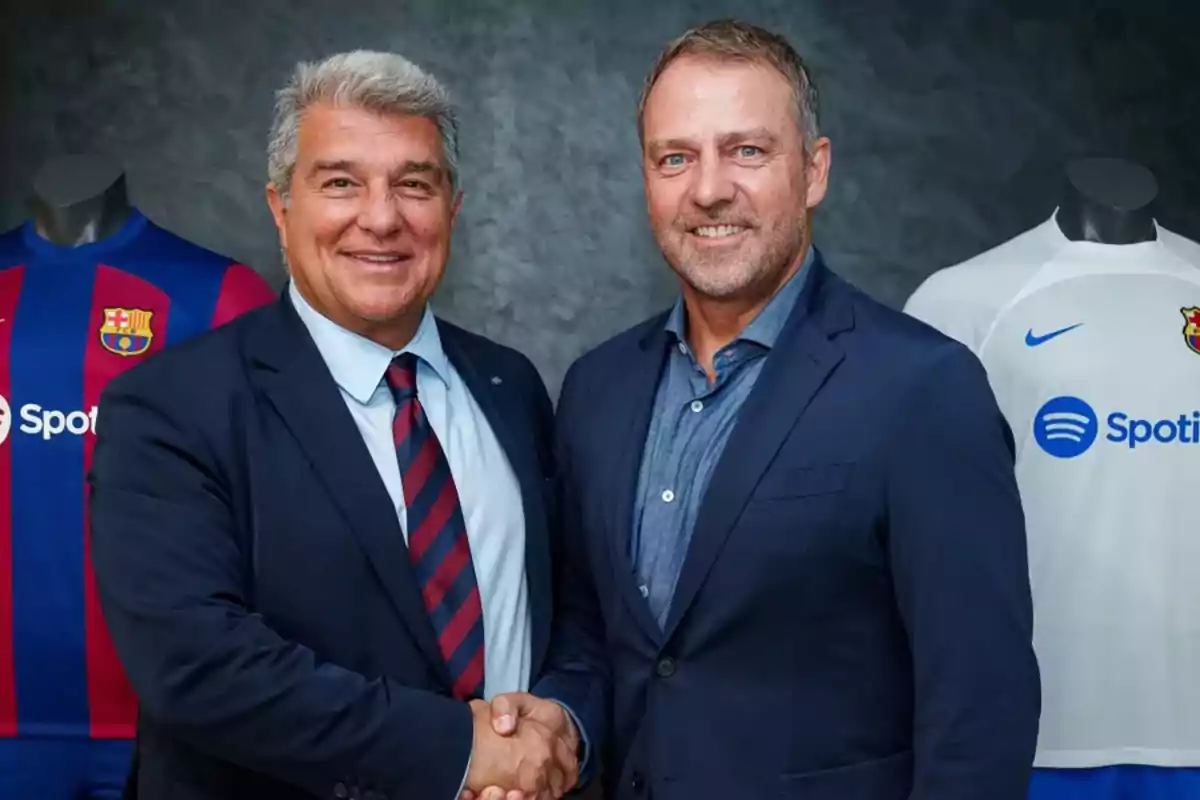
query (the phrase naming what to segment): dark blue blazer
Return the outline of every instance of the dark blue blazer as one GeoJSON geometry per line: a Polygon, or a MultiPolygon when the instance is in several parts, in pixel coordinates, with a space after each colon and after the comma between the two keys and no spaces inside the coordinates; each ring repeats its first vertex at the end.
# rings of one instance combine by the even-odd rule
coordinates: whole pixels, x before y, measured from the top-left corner
{"type": "MultiPolygon", "coordinates": [[[[474,730],[468,706],[450,697],[451,682],[414,580],[394,507],[324,361],[287,298],[151,358],[110,383],[100,404],[91,486],[92,551],[103,611],[124,666],[141,701],[137,790],[141,800],[343,797],[454,799],[465,773],[474,730]]],[[[516,352],[439,320],[443,348],[483,409],[519,479],[525,512],[534,669],[542,663],[549,635],[553,409],[533,364],[516,352]]]]}
{"type": "Polygon", "coordinates": [[[592,760],[603,758],[608,797],[665,799],[783,797],[811,800],[1017,800],[1026,796],[1040,709],[1039,675],[1032,647],[1032,617],[1023,514],[1014,475],[1013,441],[979,362],[967,349],[916,320],[879,305],[832,274],[819,258],[806,277],[809,282],[763,368],[710,481],[664,629],[659,628],[635,585],[629,543],[640,460],[658,378],[670,345],[661,315],[604,343],[571,366],[560,398],[557,435],[565,517],[563,569],[548,670],[534,690],[573,708],[592,742],[592,760]]]}

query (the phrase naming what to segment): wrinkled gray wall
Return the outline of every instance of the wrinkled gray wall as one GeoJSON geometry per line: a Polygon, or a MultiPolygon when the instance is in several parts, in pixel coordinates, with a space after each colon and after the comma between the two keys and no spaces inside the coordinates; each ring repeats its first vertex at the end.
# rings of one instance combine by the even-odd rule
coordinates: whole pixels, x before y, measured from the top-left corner
{"type": "Polygon", "coordinates": [[[632,114],[640,82],[658,47],[689,24],[731,12],[786,32],[812,63],[824,94],[824,128],[834,141],[833,184],[817,223],[818,241],[837,270],[885,302],[899,306],[925,274],[991,246],[1047,218],[1057,200],[1064,160],[1080,155],[1117,153],[1147,163],[1161,179],[1162,224],[1200,239],[1200,54],[1196,2],[1077,0],[729,0],[561,0],[356,0],[338,3],[273,0],[69,3],[58,0],[6,0],[9,12],[0,191],[0,228],[23,219],[28,182],[42,159],[57,153],[92,149],[114,154],[127,165],[134,200],[155,220],[196,241],[249,263],[280,282],[274,233],[263,197],[265,136],[274,90],[294,61],[355,47],[397,49],[441,74],[461,101],[467,199],[439,308],[446,316],[525,350],[541,368],[553,395],[571,358],[668,302],[674,287],[646,229],[632,114]]]}

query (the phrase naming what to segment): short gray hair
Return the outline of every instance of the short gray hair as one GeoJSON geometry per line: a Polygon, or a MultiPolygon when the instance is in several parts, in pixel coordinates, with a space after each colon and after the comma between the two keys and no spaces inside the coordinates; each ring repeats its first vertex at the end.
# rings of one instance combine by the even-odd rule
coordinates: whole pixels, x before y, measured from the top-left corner
{"type": "Polygon", "coordinates": [[[317,62],[301,62],[295,68],[288,84],[277,93],[268,146],[268,178],[285,199],[289,196],[297,154],[300,122],[305,110],[314,104],[325,102],[340,106],[358,107],[378,112],[425,117],[435,122],[441,134],[448,175],[452,189],[458,188],[458,123],[456,113],[448,92],[431,74],[398,54],[358,50],[334,55],[317,62]]]}

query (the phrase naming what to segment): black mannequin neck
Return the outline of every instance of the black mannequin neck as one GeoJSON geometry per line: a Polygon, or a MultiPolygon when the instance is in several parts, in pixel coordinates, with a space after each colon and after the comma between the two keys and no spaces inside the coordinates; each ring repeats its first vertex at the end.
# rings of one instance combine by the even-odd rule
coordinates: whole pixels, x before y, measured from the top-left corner
{"type": "Polygon", "coordinates": [[[35,228],[40,236],[59,246],[74,247],[103,240],[119,230],[133,210],[127,196],[125,176],[120,166],[103,157],[87,155],[56,158],[43,165],[34,178],[32,203],[35,228]]]}
{"type": "Polygon", "coordinates": [[[1068,164],[1063,196],[1056,217],[1059,228],[1069,240],[1121,245],[1155,240],[1157,236],[1153,213],[1153,202],[1157,195],[1157,183],[1152,173],[1144,166],[1120,159],[1097,158],[1074,161],[1068,164]]]}

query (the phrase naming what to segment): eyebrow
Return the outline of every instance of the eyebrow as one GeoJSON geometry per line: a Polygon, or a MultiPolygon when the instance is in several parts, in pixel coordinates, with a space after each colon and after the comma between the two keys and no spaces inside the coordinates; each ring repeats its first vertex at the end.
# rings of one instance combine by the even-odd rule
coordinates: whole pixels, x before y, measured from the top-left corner
{"type": "Polygon", "coordinates": [[[415,161],[409,160],[404,163],[400,171],[401,174],[419,173],[432,173],[435,177],[440,179],[443,173],[443,169],[439,164],[429,161],[415,161]]]}
{"type": "MultiPolygon", "coordinates": [[[[751,140],[763,141],[769,144],[775,144],[778,138],[765,127],[760,127],[744,131],[735,131],[721,134],[718,139],[719,146],[724,148],[739,142],[751,140]]],[[[695,148],[695,141],[687,138],[675,138],[651,142],[648,149],[652,152],[660,152],[664,150],[689,149],[695,148]]]]}
{"type": "MultiPolygon", "coordinates": [[[[419,161],[409,160],[402,163],[395,174],[429,173],[433,175],[436,180],[440,180],[444,172],[443,168],[437,163],[430,161],[419,161]]],[[[318,174],[322,172],[334,171],[353,172],[357,166],[356,162],[346,159],[336,159],[334,160],[317,160],[312,166],[310,174],[318,174]]]]}
{"type": "Polygon", "coordinates": [[[762,141],[768,144],[774,144],[778,139],[771,131],[764,127],[760,127],[745,131],[733,132],[723,135],[720,139],[722,146],[727,146],[740,141],[745,141],[749,140],[762,141]]]}

